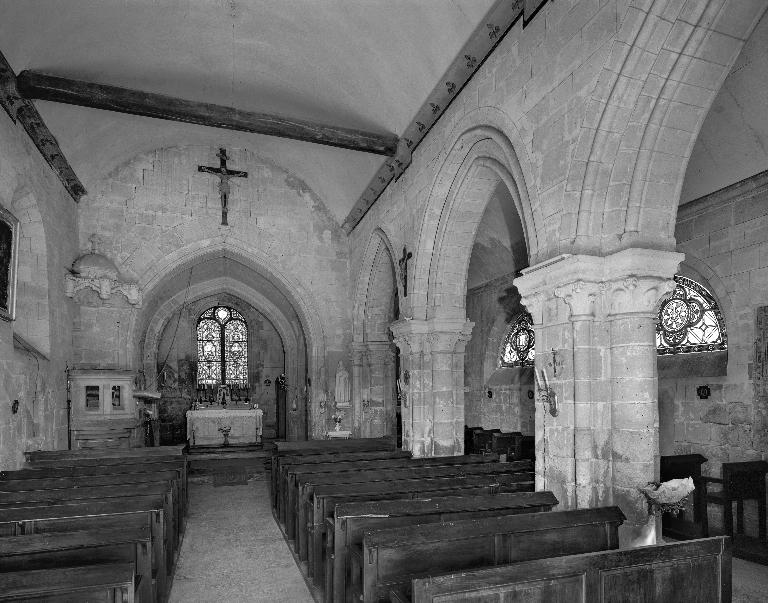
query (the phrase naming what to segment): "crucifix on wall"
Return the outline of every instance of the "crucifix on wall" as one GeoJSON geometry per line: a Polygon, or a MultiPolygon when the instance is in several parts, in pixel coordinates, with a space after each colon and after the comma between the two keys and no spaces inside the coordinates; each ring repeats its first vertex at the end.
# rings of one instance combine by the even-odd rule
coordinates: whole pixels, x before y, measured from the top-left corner
{"type": "Polygon", "coordinates": [[[412,252],[408,252],[406,247],[404,245],[403,252],[403,256],[398,261],[400,271],[401,279],[403,286],[403,297],[407,297],[408,293],[408,261],[412,259],[413,255],[412,252]]]}
{"type": "Polygon", "coordinates": [[[221,225],[228,225],[227,217],[228,211],[228,201],[230,190],[229,180],[235,177],[248,178],[248,173],[244,171],[230,170],[226,167],[228,159],[225,148],[220,148],[217,156],[220,160],[220,165],[218,168],[209,166],[198,166],[198,171],[213,174],[219,177],[219,190],[221,198],[222,216],[222,220],[221,225]]]}

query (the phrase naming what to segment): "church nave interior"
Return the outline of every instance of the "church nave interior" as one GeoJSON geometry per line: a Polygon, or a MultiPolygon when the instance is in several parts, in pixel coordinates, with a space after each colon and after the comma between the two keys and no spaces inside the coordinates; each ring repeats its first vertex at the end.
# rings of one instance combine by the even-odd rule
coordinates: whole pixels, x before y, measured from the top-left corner
{"type": "Polygon", "coordinates": [[[768,6],[767,0],[291,0],[101,0],[0,0],[0,600],[208,601],[293,600],[339,601],[578,600],[715,601],[758,601],[768,583],[768,6]]]}

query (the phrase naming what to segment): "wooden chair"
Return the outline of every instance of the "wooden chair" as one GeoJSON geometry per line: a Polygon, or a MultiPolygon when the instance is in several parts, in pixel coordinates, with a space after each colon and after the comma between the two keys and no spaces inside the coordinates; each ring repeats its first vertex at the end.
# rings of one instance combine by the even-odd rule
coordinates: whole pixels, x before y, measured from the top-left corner
{"type": "MultiPolygon", "coordinates": [[[[737,523],[736,530],[737,534],[744,534],[744,500],[757,500],[759,523],[759,537],[762,542],[766,542],[766,473],[768,473],[768,462],[762,461],[751,461],[749,462],[723,463],[722,468],[722,478],[702,477],[706,489],[706,483],[717,483],[722,484],[721,490],[709,492],[705,494],[707,502],[724,506],[724,527],[726,535],[733,536],[733,514],[732,505],[735,501],[737,505],[737,523]]],[[[703,517],[705,535],[709,535],[706,512],[703,517]]]]}

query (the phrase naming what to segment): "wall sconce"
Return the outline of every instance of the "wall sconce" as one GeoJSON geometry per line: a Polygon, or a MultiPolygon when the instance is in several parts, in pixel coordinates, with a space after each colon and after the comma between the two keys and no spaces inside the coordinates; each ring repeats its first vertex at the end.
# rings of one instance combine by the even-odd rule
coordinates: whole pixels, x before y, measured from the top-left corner
{"type": "Polygon", "coordinates": [[[699,399],[706,399],[711,395],[711,391],[708,385],[704,385],[697,387],[696,392],[699,399]]]}
{"type": "Polygon", "coordinates": [[[548,406],[549,413],[555,417],[559,415],[559,404],[557,395],[553,388],[549,385],[545,370],[543,368],[541,371],[534,368],[534,372],[539,400],[546,406],[548,406]],[[542,374],[539,377],[539,371],[542,374]]]}
{"type": "Polygon", "coordinates": [[[11,406],[11,410],[12,414],[16,414],[18,413],[19,405],[19,401],[20,400],[16,399],[12,401],[11,406]]]}

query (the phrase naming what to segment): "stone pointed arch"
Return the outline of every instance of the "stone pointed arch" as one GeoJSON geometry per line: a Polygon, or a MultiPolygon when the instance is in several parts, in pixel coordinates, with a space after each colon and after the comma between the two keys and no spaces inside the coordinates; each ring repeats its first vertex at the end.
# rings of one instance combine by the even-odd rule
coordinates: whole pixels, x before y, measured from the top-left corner
{"type": "Polygon", "coordinates": [[[11,211],[19,221],[19,251],[16,302],[16,316],[13,324],[14,332],[36,347],[44,355],[49,356],[51,351],[50,324],[49,281],[47,243],[45,227],[35,196],[28,191],[19,191],[12,202],[11,211]]]}
{"type": "MultiPolygon", "coordinates": [[[[295,310],[305,335],[307,354],[307,377],[312,380],[308,392],[311,402],[309,409],[310,437],[320,437],[324,430],[323,417],[319,415],[318,403],[321,395],[321,371],[326,355],[326,337],[318,309],[306,287],[281,269],[281,260],[228,235],[220,236],[199,240],[169,254],[140,277],[138,282],[146,300],[150,299],[166,278],[207,259],[224,255],[240,263],[266,278],[282,292],[295,310]]],[[[131,342],[139,341],[140,334],[136,332],[140,323],[137,319],[131,326],[131,342]]],[[[298,388],[304,386],[297,383],[298,388]]]]}
{"type": "Polygon", "coordinates": [[[353,315],[353,341],[357,343],[362,342],[366,339],[366,310],[370,302],[370,297],[375,275],[375,268],[382,259],[382,253],[388,256],[395,279],[394,285],[396,286],[398,298],[402,299],[403,290],[396,265],[396,254],[390,239],[384,230],[377,227],[372,233],[366,248],[356,282],[353,315]]]}
{"type": "Polygon", "coordinates": [[[140,350],[141,358],[137,358],[137,366],[142,366],[148,383],[154,383],[156,379],[156,368],[158,364],[157,354],[162,333],[169,320],[186,305],[192,304],[198,300],[219,293],[228,293],[248,303],[261,313],[275,328],[283,342],[286,356],[286,375],[291,383],[299,383],[303,381],[300,369],[304,364],[298,353],[300,348],[297,336],[289,320],[278,307],[259,292],[246,284],[228,277],[221,277],[195,284],[187,291],[181,291],[170,297],[160,306],[148,320],[146,329],[140,335],[140,343],[135,344],[135,349],[140,350]]]}
{"type": "Polygon", "coordinates": [[[630,5],[586,108],[577,146],[570,163],[566,194],[576,194],[578,206],[563,213],[561,240],[569,239],[575,252],[605,254],[629,247],[648,247],[669,250],[675,250],[674,231],[676,213],[688,160],[704,119],[722,84],[745,42],[768,6],[763,2],[722,0],[717,2],[670,3],[658,1],[630,5]]]}
{"type": "Polygon", "coordinates": [[[497,130],[480,126],[467,132],[457,140],[435,181],[420,238],[415,276],[416,288],[421,287],[425,290],[424,309],[426,317],[463,318],[465,313],[467,271],[476,232],[493,189],[502,182],[509,190],[522,224],[529,259],[534,257],[538,250],[537,215],[529,200],[528,191],[517,156],[509,140],[497,130]]]}

